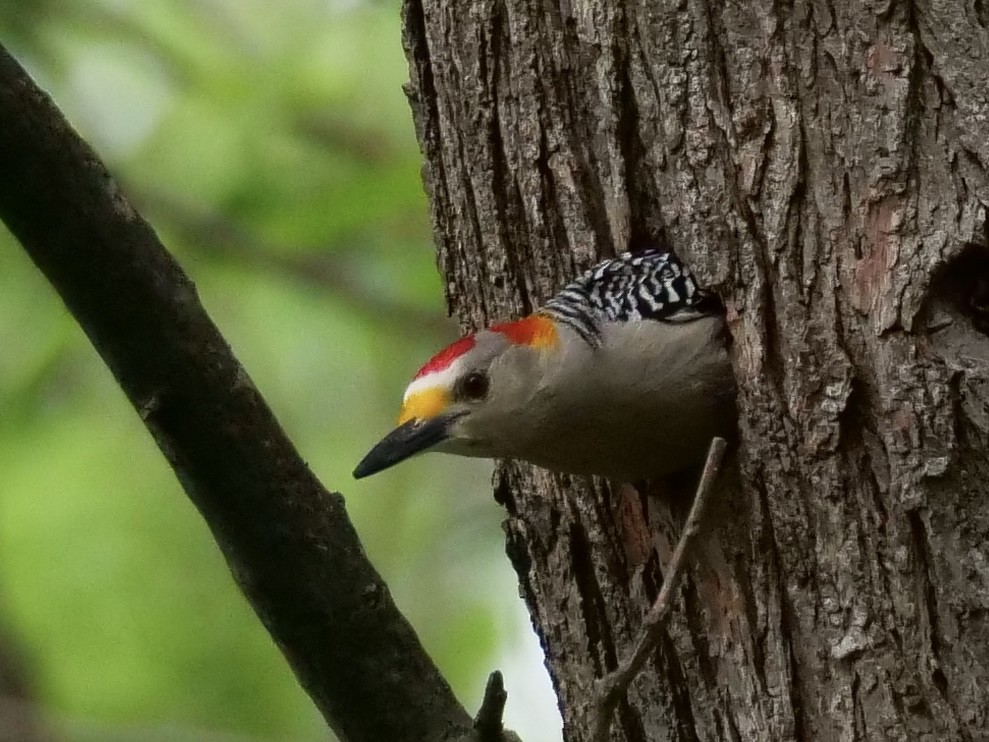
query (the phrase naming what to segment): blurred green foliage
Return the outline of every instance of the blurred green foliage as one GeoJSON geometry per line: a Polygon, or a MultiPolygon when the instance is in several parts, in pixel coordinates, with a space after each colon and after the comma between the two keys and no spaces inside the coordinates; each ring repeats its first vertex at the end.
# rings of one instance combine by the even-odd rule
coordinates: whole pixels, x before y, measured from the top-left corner
{"type": "MultiPolygon", "coordinates": [[[[517,601],[484,463],[428,456],[356,484],[348,474],[361,455],[392,423],[403,385],[421,361],[457,332],[445,315],[419,174],[420,159],[401,85],[407,77],[396,5],[322,0],[168,0],[9,0],[0,3],[0,40],[18,57],[97,151],[196,282],[204,303],[311,466],[331,488],[342,488],[366,549],[466,706],[475,708],[484,678],[496,665],[517,662],[515,706],[530,705],[529,740],[555,738],[551,696],[534,697],[527,689],[546,685],[517,601]]],[[[328,740],[325,726],[234,585],[208,532],[94,350],[10,235],[0,229],[0,623],[9,627],[27,657],[27,675],[46,728],[60,740],[328,740]]]]}

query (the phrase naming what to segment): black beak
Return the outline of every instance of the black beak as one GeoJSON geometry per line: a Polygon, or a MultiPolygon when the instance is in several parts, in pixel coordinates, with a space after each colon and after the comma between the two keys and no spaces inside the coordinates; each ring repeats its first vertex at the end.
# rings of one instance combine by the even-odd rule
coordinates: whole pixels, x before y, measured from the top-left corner
{"type": "Polygon", "coordinates": [[[459,415],[439,415],[427,420],[411,420],[401,425],[390,433],[371,449],[353,471],[354,478],[358,479],[372,475],[388,468],[445,440],[449,434],[449,426],[459,415]]]}

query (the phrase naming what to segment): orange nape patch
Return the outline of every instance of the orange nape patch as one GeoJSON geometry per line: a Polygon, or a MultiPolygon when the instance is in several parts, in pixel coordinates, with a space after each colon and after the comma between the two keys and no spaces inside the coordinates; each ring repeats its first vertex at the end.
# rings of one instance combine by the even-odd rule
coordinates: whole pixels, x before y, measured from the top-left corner
{"type": "Polygon", "coordinates": [[[555,346],[558,341],[558,336],[555,322],[550,318],[539,314],[535,314],[513,322],[497,324],[490,327],[490,331],[500,333],[513,343],[526,345],[536,348],[543,348],[555,346]]]}
{"type": "Polygon", "coordinates": [[[446,390],[440,387],[432,387],[413,393],[404,400],[397,424],[401,425],[414,419],[421,420],[431,419],[442,412],[448,406],[450,399],[446,390]]]}

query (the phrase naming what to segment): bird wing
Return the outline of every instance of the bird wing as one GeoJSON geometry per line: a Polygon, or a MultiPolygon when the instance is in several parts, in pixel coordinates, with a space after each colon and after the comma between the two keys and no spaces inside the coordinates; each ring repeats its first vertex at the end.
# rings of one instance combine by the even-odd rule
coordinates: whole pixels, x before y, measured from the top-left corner
{"type": "Polygon", "coordinates": [[[601,323],[639,321],[687,322],[724,310],[717,296],[699,288],[689,270],[672,251],[651,248],[638,253],[626,253],[598,264],[568,285],[549,301],[540,311],[569,326],[592,346],[600,345],[601,323]]]}

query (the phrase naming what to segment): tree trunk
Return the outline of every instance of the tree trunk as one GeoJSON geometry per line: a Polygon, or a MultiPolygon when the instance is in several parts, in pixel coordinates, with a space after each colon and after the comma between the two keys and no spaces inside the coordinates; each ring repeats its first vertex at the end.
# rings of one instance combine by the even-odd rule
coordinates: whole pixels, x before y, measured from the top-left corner
{"type": "MultiPolygon", "coordinates": [[[[740,406],[740,486],[727,488],[660,648],[616,713],[612,740],[989,740],[989,321],[989,252],[986,218],[989,187],[989,13],[981,1],[941,2],[706,3],[696,0],[619,3],[405,0],[405,42],[412,75],[408,91],[426,163],[425,178],[449,304],[466,328],[527,313],[596,259],[620,251],[639,234],[661,235],[729,305],[740,406]]],[[[670,555],[669,503],[645,500],[631,489],[505,463],[497,476],[496,495],[507,509],[508,548],[560,698],[567,740],[584,740],[593,682],[627,655],[670,555]]]]}

